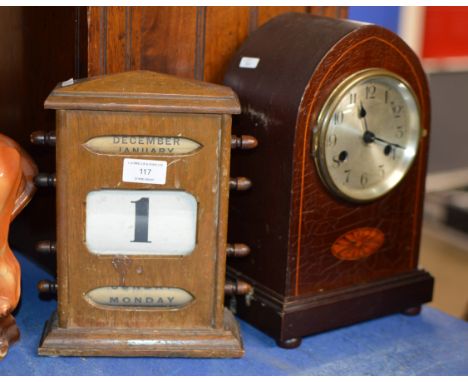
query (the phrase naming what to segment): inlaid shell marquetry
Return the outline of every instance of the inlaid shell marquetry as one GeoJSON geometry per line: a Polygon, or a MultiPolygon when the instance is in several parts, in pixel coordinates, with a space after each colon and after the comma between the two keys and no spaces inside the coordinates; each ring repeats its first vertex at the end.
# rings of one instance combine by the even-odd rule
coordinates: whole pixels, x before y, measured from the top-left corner
{"type": "Polygon", "coordinates": [[[384,235],[382,231],[376,228],[369,227],[357,228],[342,235],[332,244],[331,251],[334,256],[342,260],[357,260],[368,257],[376,252],[384,244],[384,235]]]}

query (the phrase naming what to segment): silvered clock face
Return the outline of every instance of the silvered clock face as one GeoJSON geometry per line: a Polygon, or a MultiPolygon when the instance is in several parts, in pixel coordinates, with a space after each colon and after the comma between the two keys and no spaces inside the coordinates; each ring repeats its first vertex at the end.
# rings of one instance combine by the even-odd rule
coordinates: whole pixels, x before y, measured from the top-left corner
{"type": "Polygon", "coordinates": [[[419,107],[412,89],[402,78],[390,72],[377,69],[370,69],[355,74],[341,83],[328,99],[320,114],[316,133],[315,148],[315,159],[322,179],[335,194],[354,201],[368,201],[380,197],[394,188],[406,174],[417,152],[421,131],[420,124],[419,107]]]}

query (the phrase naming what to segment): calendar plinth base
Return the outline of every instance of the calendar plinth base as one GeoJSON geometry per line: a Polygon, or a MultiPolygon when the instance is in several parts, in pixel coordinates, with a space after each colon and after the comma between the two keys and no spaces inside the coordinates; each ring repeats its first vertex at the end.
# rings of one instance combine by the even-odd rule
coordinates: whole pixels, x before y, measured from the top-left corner
{"type": "Polygon", "coordinates": [[[59,328],[56,312],[46,324],[38,351],[38,355],[51,356],[88,356],[171,357],[230,358],[238,358],[244,355],[243,345],[238,325],[231,312],[224,310],[224,329],[188,329],[168,330],[156,329],[68,328],[59,328]]]}

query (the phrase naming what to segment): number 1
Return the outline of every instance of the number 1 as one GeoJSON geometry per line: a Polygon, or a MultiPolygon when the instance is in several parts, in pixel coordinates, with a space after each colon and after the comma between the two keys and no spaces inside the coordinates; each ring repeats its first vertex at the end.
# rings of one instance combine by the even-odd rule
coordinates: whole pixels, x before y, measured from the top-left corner
{"type": "Polygon", "coordinates": [[[338,125],[342,123],[344,120],[344,115],[343,111],[338,111],[334,113],[333,117],[334,125],[338,125]]]}
{"type": "Polygon", "coordinates": [[[151,243],[151,241],[148,241],[148,236],[149,214],[149,197],[143,197],[136,201],[131,201],[131,203],[135,203],[135,223],[134,238],[131,242],[151,243]]]}

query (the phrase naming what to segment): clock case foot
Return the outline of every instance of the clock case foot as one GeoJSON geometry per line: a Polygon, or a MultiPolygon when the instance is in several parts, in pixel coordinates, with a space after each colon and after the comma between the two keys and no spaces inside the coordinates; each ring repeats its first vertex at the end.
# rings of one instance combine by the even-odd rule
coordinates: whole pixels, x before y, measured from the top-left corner
{"type": "Polygon", "coordinates": [[[369,283],[319,294],[304,295],[297,297],[285,297],[265,288],[231,269],[228,269],[228,278],[245,280],[254,286],[254,296],[246,303],[244,298],[238,297],[236,303],[236,311],[237,315],[274,338],[280,347],[289,348],[294,348],[300,345],[300,339],[305,336],[314,334],[391,314],[416,311],[414,308],[432,300],[434,279],[429,273],[423,270],[417,270],[390,278],[369,283]]]}
{"type": "Polygon", "coordinates": [[[422,309],[423,308],[419,305],[417,306],[411,307],[404,310],[403,311],[402,313],[405,315],[410,316],[416,316],[420,314],[422,309]]]}
{"type": "Polygon", "coordinates": [[[286,349],[292,349],[296,348],[300,346],[302,342],[302,338],[301,337],[297,337],[295,338],[291,338],[281,341],[283,340],[277,340],[276,342],[279,347],[286,349]]]}
{"type": "Polygon", "coordinates": [[[56,311],[45,326],[38,351],[38,355],[49,356],[97,356],[152,357],[181,357],[214,358],[238,358],[243,356],[244,350],[238,324],[231,312],[225,309],[224,314],[224,329],[177,330],[149,329],[74,328],[58,328],[58,319],[56,311]]]}

